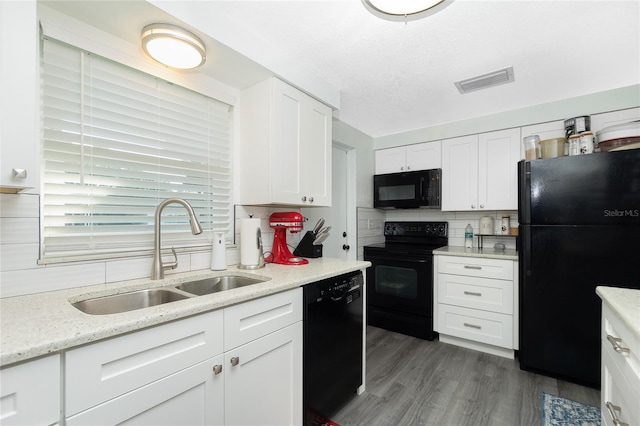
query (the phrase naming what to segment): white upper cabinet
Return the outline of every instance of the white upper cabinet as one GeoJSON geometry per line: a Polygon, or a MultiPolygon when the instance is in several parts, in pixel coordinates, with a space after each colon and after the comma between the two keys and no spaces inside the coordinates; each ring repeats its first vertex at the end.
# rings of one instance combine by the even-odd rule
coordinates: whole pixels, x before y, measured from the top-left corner
{"type": "Polygon", "coordinates": [[[0,109],[2,113],[0,117],[0,192],[9,193],[16,193],[29,188],[37,189],[39,185],[39,166],[38,153],[39,123],[38,117],[39,105],[38,82],[38,34],[36,5],[35,1],[13,2],[1,1],[0,6],[0,109]]]}
{"type": "Polygon", "coordinates": [[[405,146],[385,149],[375,151],[375,173],[380,174],[395,173],[409,171],[425,170],[441,168],[441,141],[433,141],[419,144],[405,146]]]}
{"type": "Polygon", "coordinates": [[[242,92],[240,105],[238,109],[240,140],[237,146],[235,164],[236,170],[238,204],[263,205],[331,206],[331,161],[332,119],[331,108],[275,78],[271,78],[242,92]]]}
{"type": "Polygon", "coordinates": [[[521,159],[520,148],[520,129],[508,129],[506,130],[454,138],[442,141],[442,211],[449,211],[517,210],[517,162],[521,159]]]}

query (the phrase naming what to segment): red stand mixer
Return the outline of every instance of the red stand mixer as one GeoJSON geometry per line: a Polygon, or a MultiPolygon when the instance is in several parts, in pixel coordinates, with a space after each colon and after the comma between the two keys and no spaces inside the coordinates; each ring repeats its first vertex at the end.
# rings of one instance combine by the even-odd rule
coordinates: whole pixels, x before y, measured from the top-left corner
{"type": "Polygon", "coordinates": [[[273,245],[270,255],[265,258],[265,261],[272,263],[288,265],[303,265],[308,263],[308,260],[297,256],[294,256],[289,249],[286,240],[286,232],[288,228],[292,234],[299,232],[303,229],[303,224],[304,218],[299,212],[275,212],[270,215],[269,220],[269,226],[275,230],[273,245]]]}

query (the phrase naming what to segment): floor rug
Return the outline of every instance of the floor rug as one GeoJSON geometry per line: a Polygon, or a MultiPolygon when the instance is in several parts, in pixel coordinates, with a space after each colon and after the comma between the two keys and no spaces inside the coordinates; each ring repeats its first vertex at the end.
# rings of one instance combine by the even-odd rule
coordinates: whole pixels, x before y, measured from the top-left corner
{"type": "Polygon", "coordinates": [[[542,426],[601,426],[601,412],[599,408],[553,395],[542,392],[542,426]]]}
{"type": "Polygon", "coordinates": [[[312,409],[308,408],[307,413],[306,426],[340,426],[338,423],[334,422],[323,415],[312,409]]]}

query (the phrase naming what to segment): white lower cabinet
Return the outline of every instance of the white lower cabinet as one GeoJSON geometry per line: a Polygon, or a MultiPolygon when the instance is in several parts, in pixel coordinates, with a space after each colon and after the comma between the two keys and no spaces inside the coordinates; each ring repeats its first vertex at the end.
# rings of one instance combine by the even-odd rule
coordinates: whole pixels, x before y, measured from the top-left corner
{"type": "Polygon", "coordinates": [[[3,426],[20,425],[46,425],[57,424],[60,419],[60,391],[61,387],[60,366],[60,355],[52,355],[46,357],[9,367],[0,370],[0,422],[3,426]]]}
{"type": "Polygon", "coordinates": [[[301,425],[302,418],[302,288],[276,294],[224,309],[225,347],[225,425],[301,425]]]}
{"type": "Polygon", "coordinates": [[[225,425],[302,425],[302,322],[297,323],[227,352],[224,356],[225,374],[225,425]]]}
{"type": "Polygon", "coordinates": [[[246,302],[224,309],[206,313],[70,350],[66,354],[65,390],[66,396],[65,409],[66,423],[70,425],[104,424],[157,425],[208,425],[301,424],[302,417],[302,289],[296,289],[246,302]]]}
{"type": "Polygon", "coordinates": [[[518,348],[517,269],[517,262],[510,260],[441,255],[437,255],[435,263],[434,308],[434,329],[440,333],[440,341],[470,348],[510,358],[514,358],[514,350],[518,348]]]}
{"type": "Polygon", "coordinates": [[[116,424],[145,426],[150,425],[158,426],[193,425],[224,425],[224,375],[215,373],[215,366],[222,366],[224,356],[220,355],[163,378],[126,394],[122,395],[67,419],[66,424],[70,426],[77,425],[112,425],[116,424]]]}
{"type": "Polygon", "coordinates": [[[607,426],[622,425],[640,425],[640,377],[640,341],[606,303],[602,304],[602,324],[601,331],[602,345],[601,352],[602,356],[601,363],[601,408],[602,424],[607,426]]]}

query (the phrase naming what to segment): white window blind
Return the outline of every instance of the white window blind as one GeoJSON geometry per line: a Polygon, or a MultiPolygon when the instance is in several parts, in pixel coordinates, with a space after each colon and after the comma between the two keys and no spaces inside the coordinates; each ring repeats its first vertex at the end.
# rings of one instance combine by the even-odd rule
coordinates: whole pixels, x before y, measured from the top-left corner
{"type": "Polygon", "coordinates": [[[232,109],[229,105],[122,65],[47,38],[43,46],[42,74],[43,124],[42,258],[81,256],[145,251],[153,249],[153,232],[155,209],[159,202],[170,197],[183,198],[191,204],[204,230],[198,237],[191,234],[186,210],[178,205],[166,206],[162,216],[162,247],[193,247],[209,245],[213,231],[225,232],[229,241],[232,236],[231,156],[231,137],[232,109]]]}

